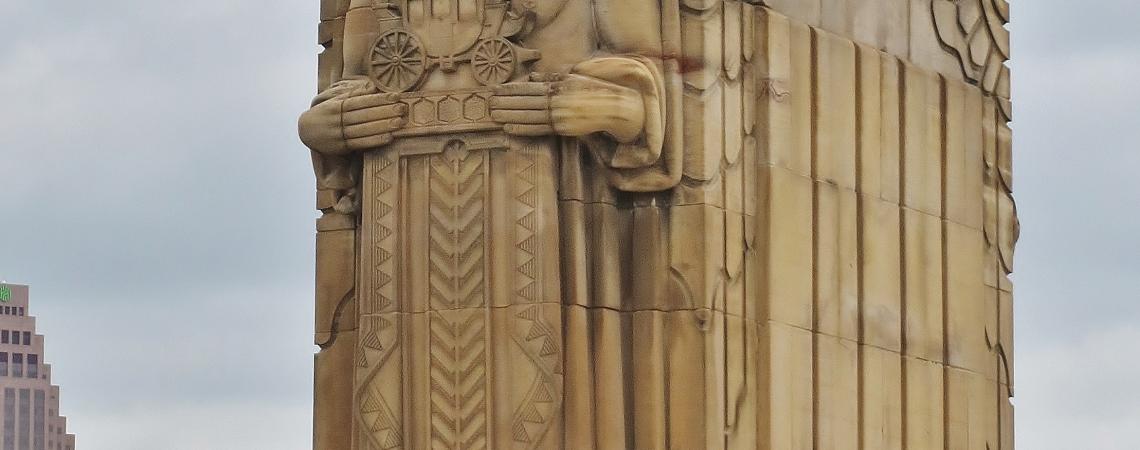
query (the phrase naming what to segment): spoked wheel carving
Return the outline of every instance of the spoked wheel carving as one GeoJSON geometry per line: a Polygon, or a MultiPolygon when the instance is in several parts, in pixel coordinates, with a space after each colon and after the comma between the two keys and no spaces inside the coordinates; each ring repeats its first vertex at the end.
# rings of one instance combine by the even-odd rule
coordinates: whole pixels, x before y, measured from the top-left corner
{"type": "Polygon", "coordinates": [[[517,58],[513,45],[504,38],[485,40],[478,44],[473,53],[471,63],[475,78],[482,84],[488,86],[498,85],[509,81],[516,70],[517,58]]]}
{"type": "Polygon", "coordinates": [[[418,38],[403,30],[390,30],[379,37],[373,46],[370,55],[370,75],[377,88],[384,92],[399,93],[411,90],[420,82],[426,72],[427,64],[427,59],[424,47],[418,38]]]}

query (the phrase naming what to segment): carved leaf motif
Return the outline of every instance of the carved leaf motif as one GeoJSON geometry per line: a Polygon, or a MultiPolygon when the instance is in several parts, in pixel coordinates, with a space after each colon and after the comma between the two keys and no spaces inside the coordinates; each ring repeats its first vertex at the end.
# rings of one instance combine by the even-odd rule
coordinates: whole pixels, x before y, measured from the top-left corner
{"type": "Polygon", "coordinates": [[[486,374],[485,325],[482,311],[434,313],[430,322],[430,343],[431,429],[433,448],[459,450],[486,448],[486,374]]]}
{"type": "Polygon", "coordinates": [[[986,93],[1008,98],[1008,87],[1009,70],[1004,64],[1009,58],[1009,32],[1003,27],[1008,21],[1008,3],[1004,0],[933,0],[932,13],[941,42],[958,56],[964,74],[967,79],[977,83],[986,93]]]}
{"type": "Polygon", "coordinates": [[[432,307],[437,310],[456,309],[482,306],[484,290],[483,264],[484,260],[483,242],[484,238],[483,213],[483,158],[481,153],[469,153],[456,144],[441,156],[431,157],[430,203],[429,207],[431,248],[429,257],[431,267],[430,282],[432,307]]]}

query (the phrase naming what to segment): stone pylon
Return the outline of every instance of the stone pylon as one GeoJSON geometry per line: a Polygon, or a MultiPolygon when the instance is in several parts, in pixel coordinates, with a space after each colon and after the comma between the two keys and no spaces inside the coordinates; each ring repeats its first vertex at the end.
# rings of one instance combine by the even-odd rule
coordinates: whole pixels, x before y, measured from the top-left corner
{"type": "Polygon", "coordinates": [[[1007,0],[324,0],[321,5],[318,97],[300,119],[301,138],[313,151],[318,193],[315,450],[427,449],[1012,449],[1012,257],[1019,230],[1012,193],[1007,0]]]}

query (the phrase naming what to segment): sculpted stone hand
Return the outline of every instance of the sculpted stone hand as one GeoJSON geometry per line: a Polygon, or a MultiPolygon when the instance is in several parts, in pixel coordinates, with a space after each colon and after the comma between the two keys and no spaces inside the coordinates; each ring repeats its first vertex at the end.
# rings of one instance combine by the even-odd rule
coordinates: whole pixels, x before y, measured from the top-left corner
{"type": "Polygon", "coordinates": [[[572,74],[567,79],[552,86],[551,117],[554,128],[557,133],[564,136],[583,136],[599,132],[607,133],[620,143],[632,142],[641,135],[645,119],[645,111],[643,98],[640,92],[634,89],[592,77],[572,74]]]}
{"type": "Polygon", "coordinates": [[[302,142],[315,151],[328,155],[343,155],[358,151],[372,150],[390,143],[393,139],[393,133],[403,127],[406,121],[407,106],[399,102],[399,94],[376,93],[370,82],[366,80],[348,80],[332,86],[314,100],[312,107],[300,116],[299,131],[302,142]]]}
{"type": "Polygon", "coordinates": [[[558,135],[576,137],[597,133],[606,133],[618,142],[625,143],[636,140],[642,133],[645,120],[645,108],[642,94],[637,90],[608,81],[584,75],[570,74],[555,82],[526,82],[505,84],[496,89],[496,97],[491,99],[492,119],[504,124],[506,133],[524,136],[558,135]]]}

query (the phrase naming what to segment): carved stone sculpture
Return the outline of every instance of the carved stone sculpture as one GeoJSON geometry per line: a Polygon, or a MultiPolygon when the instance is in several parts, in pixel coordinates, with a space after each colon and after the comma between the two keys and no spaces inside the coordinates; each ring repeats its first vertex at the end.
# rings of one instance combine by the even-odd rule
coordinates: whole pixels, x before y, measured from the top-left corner
{"type": "Polygon", "coordinates": [[[1007,35],[995,33],[1009,16],[1005,0],[826,0],[818,2],[711,0],[322,0],[320,92],[300,121],[301,140],[312,149],[317,179],[317,283],[315,448],[321,450],[423,449],[884,448],[1011,448],[1009,274],[1017,226],[1010,191],[1007,35]]]}

